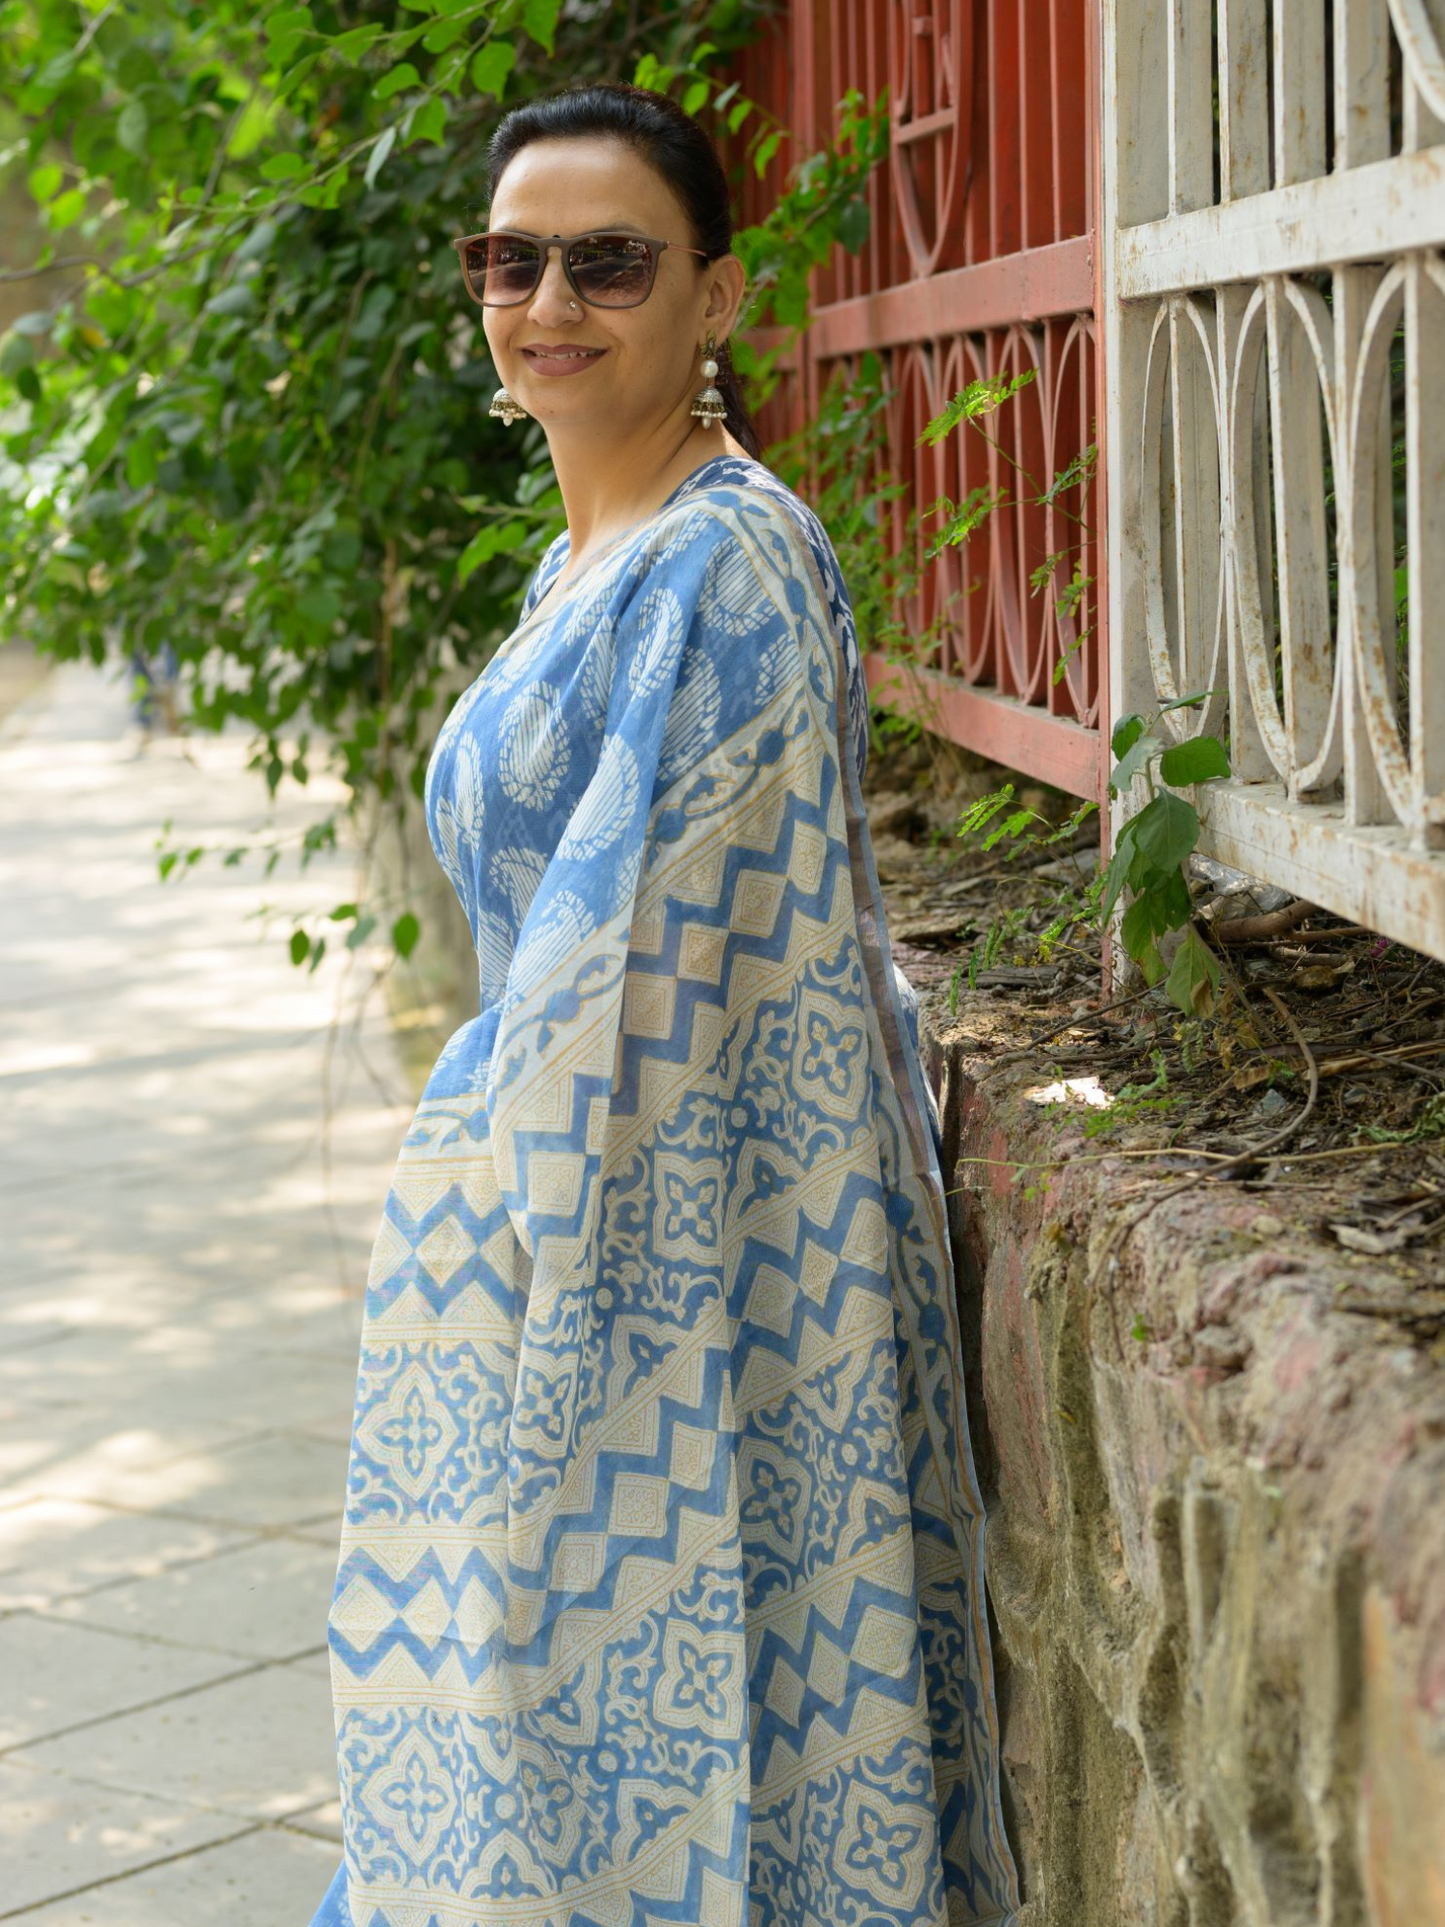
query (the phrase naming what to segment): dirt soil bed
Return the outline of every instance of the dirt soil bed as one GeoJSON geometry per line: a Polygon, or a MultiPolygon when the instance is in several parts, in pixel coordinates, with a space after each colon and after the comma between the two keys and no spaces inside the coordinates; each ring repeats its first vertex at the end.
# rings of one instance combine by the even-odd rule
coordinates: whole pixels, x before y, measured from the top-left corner
{"type": "MultiPolygon", "coordinates": [[[[1007,857],[955,832],[964,810],[1008,781],[1008,773],[933,737],[875,745],[865,789],[895,957],[920,992],[934,1037],[1016,1080],[1028,1075],[1068,1151],[1127,1160],[1143,1201],[1179,1186],[1230,1187],[1258,1198],[1259,1223],[1306,1235],[1359,1273],[1358,1292],[1344,1291],[1339,1308],[1359,1311],[1445,1358],[1445,966],[1321,912],[1290,905],[1262,917],[1245,901],[1226,906],[1250,916],[1246,941],[1216,942],[1224,976],[1215,1012],[1188,1020],[1157,989],[1107,995],[1100,938],[1080,925],[1066,932],[1043,961],[1033,932],[1054,920],[1061,893],[1081,886],[1097,860],[1097,817],[1067,846],[1007,857]],[[988,929],[1010,912],[1016,928],[980,969],[988,929]]],[[[1021,789],[1018,800],[1058,823],[1076,806],[1041,786],[1021,789]]],[[[1020,1167],[1022,1185],[1042,1180],[1047,1167],[1020,1167]]],[[[1222,908],[1202,885],[1203,916],[1222,908]]]]}

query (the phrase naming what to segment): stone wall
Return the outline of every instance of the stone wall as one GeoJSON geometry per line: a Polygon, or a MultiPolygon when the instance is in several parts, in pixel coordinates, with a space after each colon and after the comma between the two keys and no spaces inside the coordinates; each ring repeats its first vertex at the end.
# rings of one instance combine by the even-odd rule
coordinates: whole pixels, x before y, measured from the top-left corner
{"type": "Polygon", "coordinates": [[[952,1019],[939,992],[923,992],[925,1050],[942,1105],[976,1449],[990,1514],[987,1567],[996,1617],[1008,1819],[1024,1875],[1030,1927],[1445,1927],[1445,1354],[1400,1297],[1440,1298],[1401,1261],[1363,1258],[1328,1245],[1308,1220],[1304,1190],[1187,1189],[1152,1208],[1120,1244],[1117,1234],[1160,1181],[1084,1136],[1078,1116],[1023,1096],[1054,1075],[1038,1062],[989,1068],[972,1032],[966,996],[952,1019]],[[1047,1176],[1014,1169],[1029,1158],[1055,1161],[1047,1176]]]}

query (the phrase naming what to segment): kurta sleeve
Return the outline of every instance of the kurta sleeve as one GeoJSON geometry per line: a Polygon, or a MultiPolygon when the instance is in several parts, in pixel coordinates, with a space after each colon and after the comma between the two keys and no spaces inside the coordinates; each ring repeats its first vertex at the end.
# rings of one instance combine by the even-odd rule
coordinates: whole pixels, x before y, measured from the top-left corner
{"type": "MultiPolygon", "coordinates": [[[[980,1503],[969,1453],[942,1185],[918,1057],[907,1037],[868,850],[839,642],[810,544],[781,510],[748,515],[698,502],[588,647],[608,668],[595,773],[563,824],[516,938],[486,1074],[485,1107],[496,1181],[528,1275],[506,1439],[506,1560],[519,1719],[569,1763],[583,1865],[675,1918],[785,1922],[819,1916],[902,1923],[1001,1922],[1017,1898],[997,1801],[997,1735],[983,1598],[980,1503]]],[[[610,1919],[584,1881],[577,1905],[610,1919]]]]}

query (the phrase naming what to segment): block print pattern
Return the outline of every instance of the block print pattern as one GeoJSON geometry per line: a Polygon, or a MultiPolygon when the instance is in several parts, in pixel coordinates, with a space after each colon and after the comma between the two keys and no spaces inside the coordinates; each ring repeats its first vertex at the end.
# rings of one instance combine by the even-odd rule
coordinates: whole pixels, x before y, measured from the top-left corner
{"type": "Polygon", "coordinates": [[[942,1186],[923,1084],[889,959],[858,786],[867,727],[845,590],[817,519],[759,464],[724,457],[703,466],[629,543],[599,558],[555,604],[545,593],[564,551],[545,558],[517,629],[441,731],[427,786],[434,843],[477,933],[482,1009],[443,1050],[400,1153],[368,1280],[344,1531],[330,1629],[346,1859],[314,1927],[640,1927],[654,1921],[725,1927],[968,1927],[1011,1920],[1018,1893],[997,1803],[997,1737],[981,1575],[981,1511],[969,1453],[942,1186]]]}

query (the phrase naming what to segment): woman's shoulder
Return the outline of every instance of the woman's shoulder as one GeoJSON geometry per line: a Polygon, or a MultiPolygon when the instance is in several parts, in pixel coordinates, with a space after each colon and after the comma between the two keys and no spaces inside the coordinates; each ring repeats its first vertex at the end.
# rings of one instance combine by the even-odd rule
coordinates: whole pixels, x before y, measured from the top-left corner
{"type": "Polygon", "coordinates": [[[746,456],[723,455],[700,466],[674,494],[660,520],[671,527],[706,521],[717,526],[720,539],[732,534],[742,541],[765,539],[770,531],[780,534],[795,547],[800,536],[811,549],[826,580],[836,572],[836,558],[824,525],[811,506],[762,461],[746,456]]]}
{"type": "MultiPolygon", "coordinates": [[[[724,457],[703,465],[669,506],[673,512],[716,518],[718,525],[709,540],[732,542],[823,603],[840,647],[847,690],[848,709],[860,779],[866,766],[869,739],[868,698],[852,604],[842,566],[823,522],[814,509],[764,463],[748,457],[724,457]]],[[[789,605],[796,606],[792,588],[786,590],[789,605]]]]}
{"type": "Polygon", "coordinates": [[[723,454],[700,465],[674,493],[669,506],[686,507],[693,504],[734,506],[758,520],[766,515],[785,516],[796,524],[822,526],[808,504],[766,464],[752,457],[723,454]]]}

